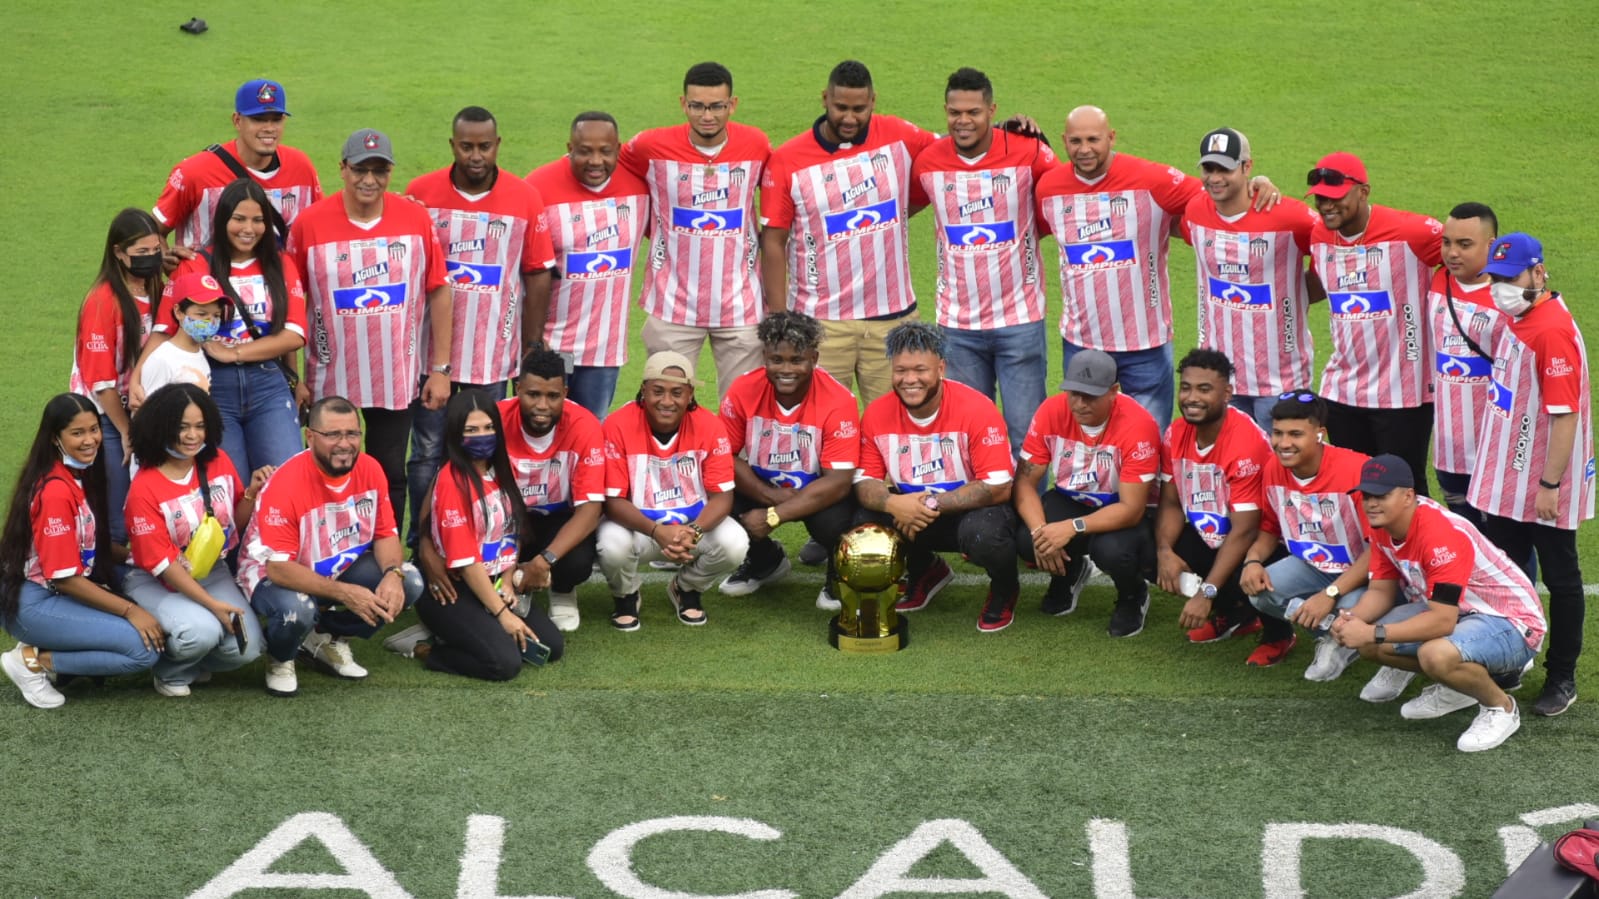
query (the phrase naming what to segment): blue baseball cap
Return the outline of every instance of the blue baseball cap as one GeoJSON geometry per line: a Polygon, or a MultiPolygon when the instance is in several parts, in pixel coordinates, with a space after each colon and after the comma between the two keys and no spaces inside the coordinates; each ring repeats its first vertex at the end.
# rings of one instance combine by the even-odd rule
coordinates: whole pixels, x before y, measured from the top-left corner
{"type": "Polygon", "coordinates": [[[1515,278],[1530,268],[1544,261],[1541,243],[1537,239],[1526,233],[1516,232],[1500,236],[1491,245],[1488,262],[1483,266],[1483,273],[1506,278],[1515,278]]]}
{"type": "Polygon", "coordinates": [[[247,82],[240,87],[236,94],[235,108],[237,113],[244,116],[252,116],[270,113],[277,113],[287,116],[285,93],[280,83],[267,79],[255,79],[247,82]]]}

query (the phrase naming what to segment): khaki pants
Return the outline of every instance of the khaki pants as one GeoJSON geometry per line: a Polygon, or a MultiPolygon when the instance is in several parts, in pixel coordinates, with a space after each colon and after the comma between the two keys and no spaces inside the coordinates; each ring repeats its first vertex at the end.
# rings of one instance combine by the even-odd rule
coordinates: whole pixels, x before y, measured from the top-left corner
{"type": "MultiPolygon", "coordinates": [[[[756,327],[716,328],[693,327],[671,323],[648,314],[642,330],[642,337],[647,353],[670,351],[681,353],[696,364],[705,341],[709,338],[717,376],[718,398],[716,404],[701,403],[715,410],[736,377],[764,364],[763,349],[756,335],[756,327]]],[[[695,376],[703,380],[704,374],[695,376]]]]}
{"type": "Polygon", "coordinates": [[[885,353],[885,338],[892,328],[911,318],[902,317],[888,320],[820,320],[823,332],[818,364],[846,386],[850,388],[852,377],[855,382],[855,391],[865,405],[891,390],[891,365],[885,353]]]}

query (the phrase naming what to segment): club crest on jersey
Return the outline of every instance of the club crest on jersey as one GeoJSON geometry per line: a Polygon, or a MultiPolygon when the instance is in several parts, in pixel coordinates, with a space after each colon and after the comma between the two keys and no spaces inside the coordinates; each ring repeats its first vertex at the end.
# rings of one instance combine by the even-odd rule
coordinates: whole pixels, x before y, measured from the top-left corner
{"type": "Polygon", "coordinates": [[[896,199],[890,199],[883,202],[856,209],[833,213],[829,213],[824,216],[824,229],[828,240],[842,239],[895,226],[899,220],[898,204],[896,199]]]}
{"type": "Polygon", "coordinates": [[[352,274],[352,280],[357,285],[376,277],[387,275],[389,271],[389,263],[385,261],[356,270],[352,274]]]}
{"type": "Polygon", "coordinates": [[[502,284],[502,267],[496,264],[447,261],[446,268],[446,279],[456,288],[490,291],[497,290],[502,284]]]}
{"type": "Polygon", "coordinates": [[[593,247],[601,243],[618,238],[620,234],[618,225],[613,224],[597,230],[588,235],[584,245],[589,247],[593,247]]]}
{"type": "Polygon", "coordinates": [[[1435,357],[1436,372],[1442,380],[1455,383],[1479,382],[1491,376],[1491,365],[1490,361],[1474,354],[1468,355],[1454,355],[1440,350],[1435,357]]]}
{"type": "Polygon", "coordinates": [[[977,212],[991,210],[995,207],[991,196],[986,196],[960,205],[957,211],[958,215],[963,218],[967,217],[977,212]]]}
{"type": "Polygon", "coordinates": [[[1369,320],[1392,317],[1393,311],[1392,297],[1388,291],[1353,291],[1349,292],[1333,292],[1328,295],[1332,316],[1349,321],[1369,320]]]}
{"type": "Polygon", "coordinates": [[[1016,228],[1014,222],[1005,221],[981,224],[951,225],[945,226],[945,235],[950,248],[955,250],[970,249],[980,249],[1013,243],[1016,239],[1016,228]]]}
{"type": "Polygon", "coordinates": [[[1270,285],[1241,284],[1228,282],[1215,278],[1208,278],[1209,302],[1228,308],[1255,311],[1269,310],[1275,305],[1270,285]]]}
{"type": "Polygon", "coordinates": [[[1071,267],[1092,271],[1124,267],[1136,264],[1136,254],[1132,240],[1116,240],[1091,243],[1068,244],[1065,248],[1068,263],[1071,267]]]}
{"type": "Polygon", "coordinates": [[[482,252],[485,248],[485,242],[483,238],[475,238],[471,239],[451,242],[447,248],[447,255],[454,256],[469,253],[482,252]]]}
{"type": "Polygon", "coordinates": [[[671,210],[671,225],[675,230],[699,233],[711,233],[737,231],[742,229],[744,221],[744,211],[740,208],[709,208],[681,207],[673,206],[671,210]]]}
{"type": "Polygon", "coordinates": [[[1511,418],[1514,402],[1514,392],[1497,379],[1490,379],[1487,395],[1491,408],[1498,414],[1506,418],[1511,418]]]}
{"type": "Polygon", "coordinates": [[[392,312],[404,307],[406,300],[406,288],[404,284],[379,284],[335,289],[333,296],[335,314],[340,316],[378,314],[392,312]]]}
{"type": "Polygon", "coordinates": [[[1290,539],[1286,541],[1289,551],[1322,572],[1341,572],[1351,564],[1352,560],[1347,547],[1340,545],[1290,539]]]}
{"type": "Polygon", "coordinates": [[[627,274],[631,270],[632,248],[621,248],[604,252],[570,253],[566,256],[565,276],[566,280],[595,280],[627,274]]]}

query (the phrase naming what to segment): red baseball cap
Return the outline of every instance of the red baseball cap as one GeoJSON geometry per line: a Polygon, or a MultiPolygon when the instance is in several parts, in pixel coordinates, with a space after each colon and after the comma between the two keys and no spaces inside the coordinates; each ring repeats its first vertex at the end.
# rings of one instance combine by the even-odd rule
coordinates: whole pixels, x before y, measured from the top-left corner
{"type": "Polygon", "coordinates": [[[1355,182],[1369,184],[1364,164],[1356,155],[1346,152],[1335,152],[1322,157],[1310,172],[1307,179],[1310,194],[1331,199],[1340,199],[1352,190],[1355,182]]]}
{"type": "Polygon", "coordinates": [[[173,280],[170,285],[171,295],[175,302],[189,301],[200,304],[207,304],[225,299],[226,295],[215,278],[208,272],[190,272],[173,280]]]}
{"type": "Polygon", "coordinates": [[[1559,863],[1572,870],[1585,874],[1590,878],[1599,879],[1599,830],[1581,828],[1561,836],[1554,844],[1554,854],[1559,863]]]}

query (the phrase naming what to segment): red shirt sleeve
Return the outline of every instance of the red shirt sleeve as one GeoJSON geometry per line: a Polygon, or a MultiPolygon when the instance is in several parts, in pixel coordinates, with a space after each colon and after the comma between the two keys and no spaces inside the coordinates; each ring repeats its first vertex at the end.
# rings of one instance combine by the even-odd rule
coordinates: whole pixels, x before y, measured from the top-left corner
{"type": "Polygon", "coordinates": [[[1406,227],[1406,241],[1422,262],[1431,267],[1442,265],[1441,247],[1442,235],[1442,224],[1432,217],[1417,215],[1411,221],[1412,227],[1406,227]]]}
{"type": "Polygon", "coordinates": [[[122,315],[114,295],[106,285],[99,285],[86,297],[80,315],[75,352],[75,360],[84,383],[94,392],[116,387],[119,376],[116,351],[122,327],[122,315]]]}
{"type": "Polygon", "coordinates": [[[874,479],[884,479],[886,475],[886,465],[874,438],[875,432],[881,428],[882,408],[878,403],[886,401],[898,402],[897,398],[891,398],[885,395],[868,406],[862,417],[861,428],[859,477],[874,479]]]}
{"type": "Polygon", "coordinates": [[[300,537],[298,527],[301,512],[295,496],[304,485],[290,482],[289,478],[276,473],[260,492],[252,522],[255,526],[260,544],[273,556],[296,560],[300,555],[300,537]]]}
{"type": "Polygon", "coordinates": [[[1155,479],[1160,471],[1161,443],[1159,427],[1151,416],[1145,415],[1137,418],[1137,424],[1129,428],[1129,446],[1123,448],[1123,458],[1120,476],[1122,482],[1146,483],[1155,479]]]}
{"type": "Polygon", "coordinates": [[[522,272],[529,273],[544,270],[550,267],[556,257],[545,216],[546,206],[536,187],[528,185],[534,199],[530,205],[522,262],[522,272]]]}
{"type": "MultiPolygon", "coordinates": [[[[293,257],[286,254],[280,254],[286,293],[285,327],[292,327],[303,338],[309,336],[305,291],[299,268],[293,257]]],[[[274,302],[280,299],[275,297],[274,302]]]]}
{"type": "Polygon", "coordinates": [[[621,430],[619,421],[612,421],[619,417],[620,410],[606,419],[602,426],[605,451],[605,491],[608,496],[629,496],[630,479],[627,461],[627,446],[621,430]]]}
{"type": "Polygon", "coordinates": [[[786,155],[775,152],[769,160],[763,177],[760,195],[760,213],[763,226],[786,229],[791,227],[794,217],[794,206],[790,191],[791,175],[788,169],[786,155]]]}
{"type": "Polygon", "coordinates": [[[420,231],[425,235],[427,263],[424,288],[428,293],[447,284],[447,261],[437,236],[437,232],[427,214],[424,206],[414,201],[407,201],[414,203],[419,213],[420,231]]]}
{"type": "Polygon", "coordinates": [[[1441,584],[1454,584],[1463,587],[1469,583],[1475,563],[1475,551],[1469,537],[1447,524],[1439,514],[1428,520],[1425,534],[1412,534],[1411,539],[1422,539],[1420,546],[1425,547],[1422,568],[1429,595],[1441,584]]]}
{"type": "Polygon", "coordinates": [[[822,422],[823,429],[820,462],[823,470],[848,470],[858,468],[860,459],[860,437],[859,416],[852,394],[846,403],[843,398],[829,410],[822,422]]]}
{"type": "Polygon", "coordinates": [[[618,166],[624,170],[638,177],[642,178],[646,176],[649,160],[646,149],[641,144],[645,134],[641,132],[626,143],[620,149],[618,159],[618,166]]]}
{"type": "Polygon", "coordinates": [[[185,177],[181,161],[171,172],[152,210],[155,216],[164,227],[170,230],[175,229],[177,223],[184,221],[194,210],[198,202],[191,187],[194,179],[185,177]]]}
{"type": "Polygon", "coordinates": [[[972,457],[972,476],[978,479],[987,481],[1002,475],[1009,479],[1014,476],[1014,463],[1009,448],[1009,442],[1004,422],[997,408],[988,403],[972,402],[967,414],[969,425],[965,429],[968,436],[969,451],[972,457]]]}
{"type": "Polygon", "coordinates": [[[1202,183],[1197,177],[1183,173],[1174,167],[1151,164],[1149,191],[1163,209],[1174,216],[1182,216],[1190,201],[1203,193],[1202,183]]]}
{"type": "Polygon", "coordinates": [[[72,489],[59,477],[47,478],[36,499],[32,517],[33,545],[38,558],[42,577],[47,580],[88,573],[82,564],[82,550],[77,535],[78,505],[72,489]]]}
{"type": "Polygon", "coordinates": [[[176,545],[152,488],[156,483],[150,478],[162,476],[157,471],[147,475],[141,472],[130,485],[125,507],[125,520],[133,564],[156,577],[169,565],[177,561],[181,549],[176,545]]]}
{"type": "Polygon", "coordinates": [[[743,406],[743,382],[741,378],[733,384],[721,405],[719,416],[733,453],[737,454],[745,449],[747,416],[743,406]]]}
{"type": "Polygon", "coordinates": [[[1229,501],[1231,510],[1244,510],[1248,505],[1258,509],[1262,506],[1263,494],[1262,482],[1263,466],[1266,461],[1263,442],[1234,436],[1235,457],[1227,466],[1226,475],[1229,486],[1229,501]]]}
{"type": "MultiPolygon", "coordinates": [[[[1370,581],[1383,580],[1400,580],[1400,574],[1389,558],[1388,552],[1382,549],[1377,532],[1368,525],[1367,534],[1367,540],[1371,547],[1369,566],[1369,577],[1370,581]]],[[[1402,595],[1398,600],[1403,601],[1402,595]]]]}
{"type": "Polygon", "coordinates": [[[358,457],[357,469],[363,481],[362,490],[374,490],[378,498],[374,528],[374,539],[398,536],[396,517],[390,498],[387,478],[380,465],[374,457],[364,454],[358,457]]]}
{"type": "Polygon", "coordinates": [[[1575,329],[1546,327],[1540,329],[1531,339],[1530,346],[1537,358],[1538,381],[1546,411],[1555,414],[1573,412],[1579,409],[1587,387],[1583,381],[1581,365],[1582,355],[1577,346],[1575,329]]]}
{"type": "Polygon", "coordinates": [[[1044,441],[1045,434],[1059,434],[1061,425],[1058,413],[1062,407],[1064,394],[1059,394],[1046,399],[1035,413],[1022,443],[1022,458],[1032,464],[1046,466],[1051,463],[1050,450],[1044,441]]]}
{"type": "Polygon", "coordinates": [[[927,175],[920,164],[914,164],[909,181],[909,189],[908,204],[911,208],[916,209],[929,205],[930,201],[921,181],[927,175]]]}
{"type": "Polygon", "coordinates": [[[447,462],[440,470],[434,486],[431,513],[432,537],[448,568],[459,568],[481,561],[481,540],[476,528],[472,510],[459,485],[454,466],[447,462]]]}
{"type": "Polygon", "coordinates": [[[602,430],[598,421],[592,418],[579,418],[574,415],[572,419],[578,423],[573,432],[573,442],[578,458],[577,466],[572,476],[571,491],[571,501],[574,506],[583,502],[598,502],[604,499],[606,483],[606,460],[602,430]]]}
{"type": "Polygon", "coordinates": [[[704,428],[700,442],[708,449],[703,475],[707,493],[712,494],[728,492],[734,489],[733,452],[721,420],[707,411],[697,424],[704,428]]]}

